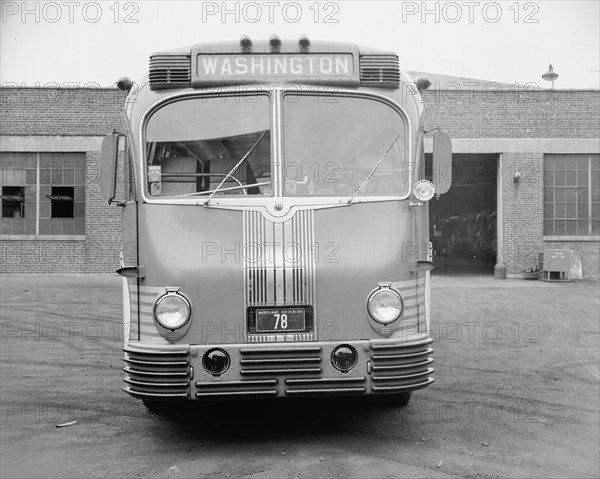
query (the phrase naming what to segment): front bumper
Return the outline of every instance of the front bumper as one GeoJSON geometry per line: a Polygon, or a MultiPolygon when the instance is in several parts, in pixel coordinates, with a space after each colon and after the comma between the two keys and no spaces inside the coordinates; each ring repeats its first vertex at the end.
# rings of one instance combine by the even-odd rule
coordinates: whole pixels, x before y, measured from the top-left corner
{"type": "Polygon", "coordinates": [[[215,378],[202,367],[202,358],[205,352],[215,347],[211,345],[193,345],[165,347],[156,347],[133,342],[125,347],[125,391],[136,398],[155,400],[197,399],[243,397],[263,397],[389,394],[412,391],[426,387],[434,381],[431,354],[433,350],[430,346],[433,341],[430,337],[423,335],[400,342],[389,339],[352,341],[344,342],[357,350],[359,358],[355,367],[347,373],[343,373],[334,368],[330,360],[333,349],[341,342],[254,344],[236,344],[218,346],[228,352],[231,358],[231,365],[225,373],[215,378]]]}

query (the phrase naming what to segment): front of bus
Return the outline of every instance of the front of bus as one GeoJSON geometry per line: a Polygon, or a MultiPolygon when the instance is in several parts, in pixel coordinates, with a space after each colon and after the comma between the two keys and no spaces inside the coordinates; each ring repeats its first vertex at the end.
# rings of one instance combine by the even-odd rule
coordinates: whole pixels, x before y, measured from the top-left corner
{"type": "Polygon", "coordinates": [[[130,149],[130,170],[137,172],[135,189],[124,207],[124,243],[136,247],[124,257],[121,273],[128,277],[125,307],[125,349],[126,392],[149,403],[160,400],[313,395],[395,395],[406,402],[409,393],[432,383],[431,339],[428,334],[428,249],[426,200],[434,194],[431,183],[421,180],[422,101],[411,79],[400,74],[397,55],[338,43],[312,43],[305,37],[289,43],[276,38],[256,43],[244,36],[240,42],[196,45],[190,48],[156,54],[151,57],[149,79],[130,91],[125,109],[130,149]]]}

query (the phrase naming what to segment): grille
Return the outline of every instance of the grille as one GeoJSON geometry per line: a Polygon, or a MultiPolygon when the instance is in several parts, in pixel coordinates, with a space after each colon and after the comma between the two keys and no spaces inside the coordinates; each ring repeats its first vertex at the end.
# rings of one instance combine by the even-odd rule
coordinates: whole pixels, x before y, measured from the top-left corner
{"type": "Polygon", "coordinates": [[[275,223],[268,220],[258,211],[246,211],[244,217],[245,246],[256,248],[256,253],[245,258],[247,296],[246,306],[301,305],[311,305],[313,300],[312,287],[314,271],[313,248],[313,218],[312,211],[298,211],[290,221],[275,223]]]}
{"type": "Polygon", "coordinates": [[[321,352],[322,348],[319,346],[307,346],[303,347],[291,347],[279,348],[275,347],[269,348],[244,348],[240,349],[241,358],[240,361],[240,375],[247,376],[293,374],[320,374],[322,370],[321,365],[321,352]]]}
{"type": "Polygon", "coordinates": [[[367,378],[363,376],[361,377],[348,377],[320,378],[314,379],[310,378],[286,379],[285,382],[286,387],[285,394],[292,396],[322,394],[358,394],[367,392],[364,384],[367,378]]]}
{"type": "Polygon", "coordinates": [[[133,347],[129,346],[124,348],[124,361],[127,365],[123,368],[127,376],[123,379],[127,385],[125,391],[135,397],[145,399],[160,398],[167,399],[188,398],[190,385],[190,370],[187,350],[174,350],[170,351],[158,350],[150,352],[146,350],[142,352],[137,350],[133,347]]]}
{"type": "Polygon", "coordinates": [[[197,381],[195,385],[197,389],[196,398],[211,398],[241,396],[276,396],[278,393],[277,387],[278,379],[272,378],[268,379],[247,380],[227,381],[197,381]]]}
{"type": "Polygon", "coordinates": [[[396,55],[369,55],[360,55],[360,80],[361,86],[368,86],[390,88],[399,88],[400,76],[399,61],[396,55]]]}
{"type": "Polygon", "coordinates": [[[434,351],[428,346],[434,339],[428,338],[427,340],[411,344],[399,345],[376,343],[371,343],[371,359],[372,365],[371,388],[374,393],[399,392],[424,388],[435,380],[429,376],[435,371],[431,366],[434,360],[428,356],[434,351]]]}
{"type": "Polygon", "coordinates": [[[346,394],[364,394],[367,390],[367,376],[323,376],[330,368],[323,364],[323,350],[322,346],[281,346],[241,347],[239,351],[239,372],[242,379],[229,380],[218,378],[211,380],[199,380],[194,383],[196,388],[195,397],[201,399],[242,396],[254,397],[285,396],[333,395],[346,394]]]}
{"type": "Polygon", "coordinates": [[[149,70],[149,81],[151,90],[167,89],[174,88],[183,88],[191,86],[191,64],[190,55],[157,55],[150,57],[149,70]]]}

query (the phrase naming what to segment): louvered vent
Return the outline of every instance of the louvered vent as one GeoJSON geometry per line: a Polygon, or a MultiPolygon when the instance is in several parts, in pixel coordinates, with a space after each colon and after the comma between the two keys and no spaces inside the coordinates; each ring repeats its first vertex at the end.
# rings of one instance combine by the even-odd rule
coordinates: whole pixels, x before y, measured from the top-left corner
{"type": "Polygon", "coordinates": [[[155,55],[150,57],[149,72],[149,80],[151,90],[191,87],[191,59],[190,55],[155,55]]]}
{"type": "Polygon", "coordinates": [[[389,88],[399,88],[400,76],[399,61],[397,55],[380,55],[369,54],[360,56],[360,82],[362,86],[367,86],[389,88]]]}

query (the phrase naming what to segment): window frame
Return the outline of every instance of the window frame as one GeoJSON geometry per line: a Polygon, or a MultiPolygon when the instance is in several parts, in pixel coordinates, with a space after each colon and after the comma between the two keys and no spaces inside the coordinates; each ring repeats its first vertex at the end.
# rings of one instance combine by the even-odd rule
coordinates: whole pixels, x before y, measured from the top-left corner
{"type": "MultiPolygon", "coordinates": [[[[284,200],[289,204],[319,207],[344,206],[348,204],[348,197],[282,196],[283,169],[280,148],[282,137],[282,96],[286,93],[303,90],[301,86],[285,87],[267,84],[242,89],[244,96],[269,95],[271,103],[271,151],[273,163],[272,175],[274,191],[272,196],[254,195],[240,196],[225,196],[213,197],[209,206],[234,209],[244,209],[250,207],[270,207],[284,200]]],[[[240,96],[240,88],[229,87],[211,91],[178,92],[170,94],[154,102],[145,110],[136,126],[136,144],[132,149],[137,152],[136,165],[140,171],[139,178],[141,184],[139,188],[140,200],[146,204],[181,205],[206,205],[207,196],[177,197],[154,197],[147,194],[145,185],[148,180],[145,166],[147,153],[146,136],[146,126],[149,119],[155,111],[171,102],[194,98],[234,96],[240,96]]],[[[406,130],[405,158],[408,164],[414,165],[416,160],[412,157],[413,147],[413,128],[411,118],[405,109],[394,99],[377,92],[340,88],[335,90],[335,94],[345,95],[383,102],[397,111],[404,121],[406,130]]],[[[356,196],[353,203],[396,201],[409,199],[415,182],[414,174],[408,174],[407,194],[391,196],[356,196]]],[[[328,94],[333,93],[327,89],[328,94]]]]}
{"type": "MultiPolygon", "coordinates": [[[[412,191],[414,173],[410,173],[412,167],[411,148],[411,136],[410,119],[404,110],[396,103],[389,98],[369,92],[344,90],[324,91],[316,91],[293,88],[287,88],[281,92],[281,109],[280,113],[281,121],[279,134],[282,140],[281,156],[280,160],[282,171],[281,181],[285,183],[285,169],[287,164],[285,141],[286,130],[285,121],[285,96],[323,97],[322,102],[327,103],[326,97],[360,99],[382,104],[394,111],[402,123],[403,130],[399,133],[398,140],[403,140],[399,147],[403,157],[403,163],[409,167],[406,174],[405,191],[401,193],[381,194],[373,195],[365,192],[366,184],[363,184],[361,190],[354,198],[354,202],[377,201],[404,199],[408,198],[412,191]]],[[[307,199],[315,198],[326,199],[346,199],[353,196],[354,191],[347,195],[294,195],[286,194],[284,190],[281,196],[296,201],[302,198],[307,199]]]]}
{"type": "Polygon", "coordinates": [[[170,96],[155,103],[144,113],[140,126],[139,134],[140,142],[140,150],[139,165],[141,172],[139,176],[141,180],[141,193],[144,203],[163,204],[204,204],[211,195],[151,196],[148,191],[148,175],[147,160],[148,152],[146,136],[147,126],[153,115],[163,108],[173,103],[198,99],[226,98],[262,96],[267,98],[269,105],[268,115],[269,119],[270,145],[270,157],[271,178],[273,193],[269,195],[220,195],[213,198],[214,202],[231,201],[237,202],[241,200],[248,203],[274,198],[277,179],[277,171],[274,165],[273,157],[277,141],[276,124],[273,115],[273,106],[275,93],[271,90],[249,88],[240,93],[239,89],[219,92],[187,92],[170,96]]]}
{"type": "Polygon", "coordinates": [[[598,201],[594,201],[592,188],[600,188],[592,183],[594,175],[600,175],[600,170],[594,170],[593,166],[594,160],[599,161],[600,155],[593,153],[582,153],[578,154],[544,154],[543,161],[543,195],[542,199],[543,209],[543,217],[542,224],[544,241],[597,241],[600,237],[600,230],[594,231],[594,220],[598,221],[599,217],[594,217],[594,205],[599,205],[598,201]],[[577,226],[576,234],[568,232],[567,221],[574,221],[577,226]],[[556,171],[564,173],[565,179],[560,186],[556,184],[556,171]],[[556,222],[565,222],[565,232],[556,234],[556,222]],[[562,158],[565,162],[565,169],[556,169],[555,160],[562,158]],[[556,209],[557,205],[565,208],[564,215],[560,218],[556,216],[556,209]],[[566,202],[568,190],[575,190],[574,201],[566,202]],[[568,185],[567,172],[574,174],[575,180],[574,185],[568,185]],[[556,195],[557,191],[564,191],[565,199],[557,203],[556,195]],[[581,200],[578,191],[582,188],[588,189],[585,199],[581,200]],[[587,223],[587,233],[579,232],[579,223],[587,223]],[[579,184],[579,172],[585,172],[585,185],[579,184]],[[568,217],[567,209],[571,205],[575,211],[575,217],[568,217]],[[578,161],[584,159],[587,164],[585,168],[579,168],[578,161]],[[580,206],[584,206],[586,217],[580,216],[580,206]],[[552,191],[552,201],[546,200],[548,190],[552,191]],[[548,184],[547,175],[550,171],[552,175],[552,184],[548,184]],[[552,233],[546,230],[548,222],[552,222],[552,233]],[[552,207],[552,216],[548,218],[547,213],[548,206],[552,207]],[[552,167],[548,166],[552,160],[552,167]]]}
{"type": "Polygon", "coordinates": [[[34,232],[31,225],[24,225],[23,232],[15,233],[15,226],[12,227],[12,233],[0,233],[0,240],[86,240],[86,173],[87,156],[85,151],[3,151],[2,156],[14,154],[14,162],[20,161],[17,155],[33,155],[35,159],[35,167],[30,167],[27,163],[28,159],[23,156],[22,181],[19,185],[4,184],[4,177],[1,182],[1,188],[23,185],[25,192],[23,203],[27,212],[28,204],[32,204],[33,215],[29,216],[25,213],[24,219],[35,221],[34,232]],[[73,216],[67,217],[52,217],[52,199],[44,198],[52,195],[52,189],[58,187],[73,189],[73,216]],[[64,233],[65,223],[60,225],[61,233],[52,233],[52,220],[74,220],[69,227],[73,233],[64,233]],[[78,157],[72,162],[67,162],[64,156],[59,163],[53,155],[73,155],[78,157]],[[72,181],[64,181],[65,171],[72,175],[72,181]],[[56,182],[54,171],[61,171],[56,182]],[[26,181],[32,179],[31,169],[35,174],[34,181],[26,181]],[[43,209],[48,211],[48,217],[44,216],[43,209]],[[40,221],[48,221],[48,225],[42,225],[40,221]],[[43,228],[49,228],[49,232],[41,232],[43,228]],[[47,154],[50,158],[41,158],[47,154]],[[29,194],[32,198],[28,198],[28,188],[29,194]],[[76,196],[81,196],[79,201],[76,196]],[[49,171],[50,177],[47,177],[49,171]]]}

